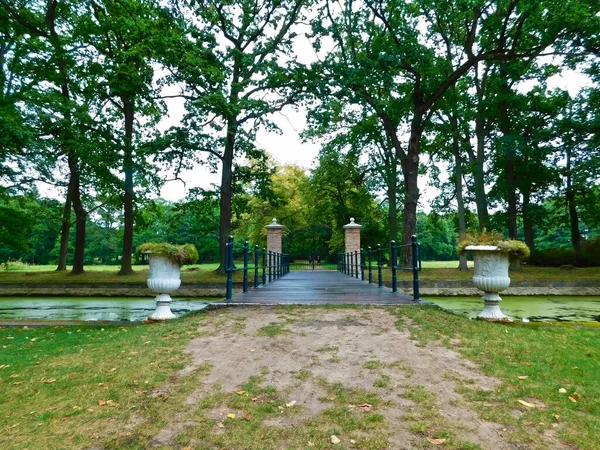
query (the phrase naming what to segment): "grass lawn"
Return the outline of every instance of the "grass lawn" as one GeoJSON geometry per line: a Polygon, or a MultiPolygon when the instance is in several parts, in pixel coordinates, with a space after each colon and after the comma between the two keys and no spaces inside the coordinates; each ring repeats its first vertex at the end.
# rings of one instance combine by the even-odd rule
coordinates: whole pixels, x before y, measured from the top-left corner
{"type": "MultiPolygon", "coordinates": [[[[134,274],[124,276],[117,274],[121,266],[109,265],[85,266],[85,274],[77,275],[69,274],[70,266],[66,272],[57,272],[55,265],[37,265],[14,265],[8,269],[0,270],[0,283],[120,283],[145,283],[148,276],[148,265],[133,266],[134,274]]],[[[182,282],[225,282],[227,276],[216,273],[219,264],[201,264],[182,266],[181,276],[182,282]]],[[[234,281],[242,281],[242,273],[237,271],[234,275],[234,281]]]]}
{"type": "MultiPolygon", "coordinates": [[[[459,439],[464,430],[452,420],[441,416],[440,401],[427,380],[442,375],[458,395],[451,406],[497,424],[503,439],[519,448],[546,449],[549,441],[583,449],[600,449],[600,383],[600,329],[576,326],[515,324],[508,326],[472,321],[429,307],[397,307],[389,309],[288,307],[273,309],[228,309],[201,313],[166,323],[121,327],[86,327],[0,328],[0,449],[48,448],[88,448],[94,445],[107,449],[176,448],[296,449],[315,448],[373,449],[395,448],[396,423],[406,424],[405,436],[412,448],[472,449],[494,447],[459,439]],[[289,346],[293,339],[318,340],[337,329],[322,322],[326,316],[340,327],[358,327],[378,342],[390,341],[394,363],[388,363],[371,356],[358,363],[346,359],[356,351],[359,341],[333,341],[310,351],[310,347],[289,346]],[[395,347],[403,332],[423,354],[454,349],[459,355],[448,360],[455,366],[422,373],[418,361],[402,360],[405,350],[395,347]],[[300,370],[285,374],[286,361],[279,361],[281,372],[262,365],[252,373],[250,363],[280,349],[291,365],[304,358],[312,363],[300,370]],[[290,392],[266,381],[292,376],[296,394],[312,389],[320,394],[311,402],[290,402],[290,392]],[[464,376],[465,358],[476,364],[475,370],[500,380],[492,389],[482,389],[472,378],[464,376]],[[245,381],[228,386],[239,371],[251,374],[245,381]],[[185,350],[189,343],[198,342],[195,353],[185,350]],[[227,348],[249,363],[235,361],[227,348]],[[370,389],[356,387],[354,383],[370,384],[370,389]],[[347,371],[355,371],[356,376],[343,378],[347,371]],[[343,441],[333,446],[333,436],[343,441]],[[232,375],[222,375],[226,367],[232,375]]],[[[352,340],[351,332],[339,335],[352,340]]]]}
{"type": "MultiPolygon", "coordinates": [[[[0,283],[146,283],[148,269],[147,265],[134,266],[134,274],[126,276],[118,275],[119,266],[86,266],[84,274],[75,276],[65,272],[55,272],[55,266],[35,266],[23,264],[11,264],[9,269],[0,270],[0,283]]],[[[566,281],[595,281],[600,279],[600,267],[592,268],[578,268],[568,271],[557,268],[528,266],[524,265],[521,271],[514,271],[510,273],[511,279],[515,281],[537,280],[566,281]]],[[[424,280],[471,280],[473,273],[472,269],[468,271],[461,271],[457,269],[458,261],[424,261],[419,277],[424,280]]],[[[205,264],[201,265],[182,266],[181,278],[184,283],[199,282],[225,282],[226,276],[215,273],[219,264],[205,264]]],[[[398,280],[412,280],[412,272],[398,270],[398,280]]],[[[382,272],[384,281],[391,281],[391,269],[384,268],[382,272]]],[[[234,275],[234,281],[242,281],[243,277],[242,271],[236,271],[234,275]]],[[[336,265],[325,265],[321,268],[336,269],[336,265]]],[[[374,267],[373,273],[374,279],[378,276],[374,267]]],[[[251,279],[254,271],[250,270],[249,275],[251,279]]],[[[365,271],[365,279],[369,273],[365,271]]],[[[472,267],[471,261],[468,267],[472,267]]],[[[241,262],[238,267],[242,266],[241,262]]]]}

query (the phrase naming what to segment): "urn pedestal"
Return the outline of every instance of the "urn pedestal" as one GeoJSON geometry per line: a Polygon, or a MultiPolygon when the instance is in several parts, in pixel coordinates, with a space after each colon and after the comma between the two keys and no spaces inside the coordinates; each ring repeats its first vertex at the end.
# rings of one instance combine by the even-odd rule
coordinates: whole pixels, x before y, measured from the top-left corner
{"type": "Polygon", "coordinates": [[[170,294],[174,292],[179,288],[181,283],[180,276],[180,266],[161,254],[149,254],[149,277],[146,283],[150,289],[158,294],[156,298],[156,308],[153,314],[149,318],[152,320],[166,320],[176,318],[169,307],[172,300],[170,294]]]}
{"type": "Polygon", "coordinates": [[[483,298],[484,302],[484,308],[476,319],[491,321],[502,321],[507,322],[512,320],[500,311],[499,303],[501,299],[498,293],[509,287],[510,283],[510,279],[508,274],[509,264],[509,255],[499,251],[498,247],[494,246],[475,245],[473,246],[467,246],[465,250],[472,253],[474,261],[474,271],[473,282],[476,287],[484,292],[483,298]]]}

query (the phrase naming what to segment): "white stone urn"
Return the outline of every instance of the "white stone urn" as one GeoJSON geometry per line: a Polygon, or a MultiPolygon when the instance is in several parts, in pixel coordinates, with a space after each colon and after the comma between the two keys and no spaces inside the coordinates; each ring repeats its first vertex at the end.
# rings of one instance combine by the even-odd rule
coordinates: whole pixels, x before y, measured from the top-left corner
{"type": "Polygon", "coordinates": [[[508,274],[509,264],[509,256],[506,252],[501,252],[497,246],[489,245],[469,245],[464,250],[471,252],[474,260],[474,271],[473,282],[476,287],[484,292],[483,298],[484,302],[484,308],[477,318],[482,320],[493,321],[512,321],[500,311],[499,303],[501,299],[498,293],[509,287],[510,283],[510,279],[508,274]]]}
{"type": "Polygon", "coordinates": [[[177,318],[170,309],[170,304],[172,300],[170,294],[174,292],[179,288],[181,283],[180,276],[180,267],[178,263],[174,262],[164,255],[155,253],[149,253],[149,277],[146,283],[150,289],[158,294],[156,297],[156,308],[153,314],[149,318],[152,320],[165,320],[177,318]]]}

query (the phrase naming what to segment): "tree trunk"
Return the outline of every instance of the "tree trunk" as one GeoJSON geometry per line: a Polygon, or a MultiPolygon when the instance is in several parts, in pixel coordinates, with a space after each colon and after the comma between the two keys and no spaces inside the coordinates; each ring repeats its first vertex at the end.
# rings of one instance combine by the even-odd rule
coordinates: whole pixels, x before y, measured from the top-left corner
{"type": "Polygon", "coordinates": [[[567,186],[566,193],[566,200],[568,209],[572,244],[575,251],[575,263],[579,264],[582,258],[581,251],[581,236],[579,228],[579,223],[578,214],[576,206],[575,194],[572,185],[572,158],[570,145],[567,148],[567,160],[566,175],[567,177],[566,182],[567,186]]]}
{"type": "Polygon", "coordinates": [[[508,230],[510,239],[518,239],[517,218],[517,200],[515,170],[515,147],[511,133],[511,126],[508,112],[509,108],[509,97],[511,93],[510,88],[506,80],[507,74],[503,67],[500,72],[502,81],[500,91],[502,96],[499,105],[499,127],[503,137],[502,147],[504,159],[506,188],[506,199],[508,206],[507,210],[508,216],[508,230]]]}
{"type": "Polygon", "coordinates": [[[225,274],[227,268],[225,267],[226,255],[226,244],[231,233],[232,203],[233,177],[233,160],[236,136],[237,130],[236,119],[230,119],[228,123],[226,143],[222,163],[222,174],[220,192],[220,254],[221,258],[218,273],[225,274]]]}
{"type": "Polygon", "coordinates": [[[487,136],[485,125],[485,120],[482,112],[478,111],[476,119],[476,152],[475,157],[471,162],[473,166],[473,171],[474,193],[480,230],[486,227],[489,218],[487,197],[485,190],[485,172],[484,168],[485,158],[485,143],[487,136]]]}
{"type": "MultiPolygon", "coordinates": [[[[458,119],[458,114],[456,106],[457,99],[456,94],[456,87],[452,88],[454,102],[450,119],[453,136],[453,140],[452,145],[455,162],[455,188],[457,203],[457,208],[459,227],[459,235],[464,235],[466,231],[465,209],[464,205],[463,192],[462,167],[462,156],[460,150],[458,119]]],[[[468,270],[466,255],[467,254],[463,253],[459,255],[459,270],[468,270]]]]}
{"type": "Polygon", "coordinates": [[[71,174],[69,180],[65,204],[63,210],[61,233],[59,256],[57,271],[66,271],[68,252],[68,248],[71,224],[71,218],[73,190],[73,178],[71,174]]]}
{"type": "Polygon", "coordinates": [[[393,240],[397,240],[398,235],[397,198],[397,177],[395,176],[389,180],[387,192],[388,196],[388,206],[389,208],[388,212],[389,234],[389,241],[393,240]]]}
{"type": "Polygon", "coordinates": [[[74,154],[69,153],[68,158],[68,162],[71,174],[71,179],[73,183],[72,200],[73,209],[75,213],[76,219],[75,247],[73,265],[71,273],[75,275],[84,273],[84,260],[85,248],[86,226],[87,215],[81,199],[80,188],[80,177],[78,163],[77,159],[74,154]]]}
{"type": "MultiPolygon", "coordinates": [[[[407,245],[411,243],[411,237],[416,234],[417,209],[419,196],[418,181],[419,156],[420,150],[420,142],[423,131],[423,114],[417,110],[413,114],[413,118],[411,126],[411,131],[406,158],[401,159],[401,164],[405,186],[402,244],[407,245]]],[[[403,267],[408,267],[412,266],[412,254],[411,247],[407,247],[407,251],[402,253],[402,260],[399,264],[403,267]]]]}
{"type": "Polygon", "coordinates": [[[522,213],[525,242],[532,252],[535,249],[533,223],[530,210],[531,209],[530,194],[529,192],[523,192],[523,209],[522,213]]]}
{"type": "Polygon", "coordinates": [[[121,267],[118,275],[128,275],[133,273],[132,265],[133,243],[134,215],[133,201],[134,197],[133,168],[133,149],[132,147],[133,141],[134,107],[131,98],[122,98],[123,102],[125,125],[125,131],[124,154],[123,167],[125,178],[124,207],[124,224],[123,247],[121,267]]]}

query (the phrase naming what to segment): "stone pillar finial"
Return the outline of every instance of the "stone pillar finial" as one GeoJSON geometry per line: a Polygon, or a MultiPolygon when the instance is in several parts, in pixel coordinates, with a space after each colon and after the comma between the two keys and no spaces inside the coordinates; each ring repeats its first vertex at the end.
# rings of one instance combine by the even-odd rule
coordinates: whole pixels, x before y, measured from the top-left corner
{"type": "Polygon", "coordinates": [[[267,250],[278,253],[282,253],[282,244],[283,230],[284,226],[278,223],[276,218],[273,218],[271,223],[265,227],[267,230],[267,250]]]}
{"type": "Polygon", "coordinates": [[[345,230],[345,252],[347,253],[356,251],[360,252],[361,248],[360,241],[360,233],[361,225],[355,222],[355,218],[351,218],[349,223],[343,227],[345,230]]]}

